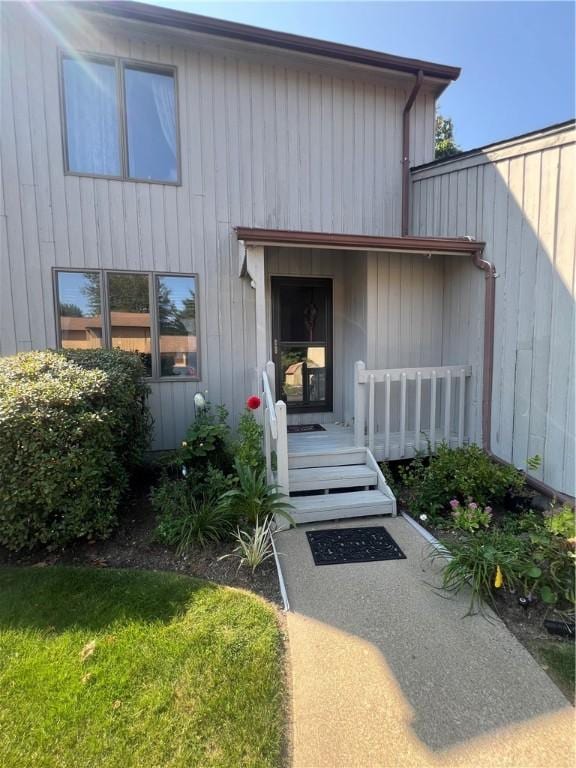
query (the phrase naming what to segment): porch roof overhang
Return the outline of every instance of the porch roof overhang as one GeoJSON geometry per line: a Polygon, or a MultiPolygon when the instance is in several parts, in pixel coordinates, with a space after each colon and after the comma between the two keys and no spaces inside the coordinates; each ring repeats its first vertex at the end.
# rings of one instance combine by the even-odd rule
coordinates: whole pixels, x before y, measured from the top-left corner
{"type": "Polygon", "coordinates": [[[299,247],[367,251],[387,251],[392,252],[479,255],[484,249],[486,243],[467,237],[450,238],[409,236],[395,237],[286,230],[277,230],[258,228],[236,227],[235,230],[238,240],[243,242],[245,246],[299,247]]]}

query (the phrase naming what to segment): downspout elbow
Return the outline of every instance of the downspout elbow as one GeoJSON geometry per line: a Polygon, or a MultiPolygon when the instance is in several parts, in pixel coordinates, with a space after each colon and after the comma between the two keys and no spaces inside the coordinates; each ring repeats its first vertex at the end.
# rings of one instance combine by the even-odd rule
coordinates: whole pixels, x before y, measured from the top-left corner
{"type": "Polygon", "coordinates": [[[402,143],[402,203],[401,207],[402,211],[401,232],[402,236],[408,235],[410,206],[409,205],[409,169],[410,165],[409,150],[410,128],[410,112],[421,87],[424,76],[423,70],[419,70],[414,85],[403,110],[402,143]]]}

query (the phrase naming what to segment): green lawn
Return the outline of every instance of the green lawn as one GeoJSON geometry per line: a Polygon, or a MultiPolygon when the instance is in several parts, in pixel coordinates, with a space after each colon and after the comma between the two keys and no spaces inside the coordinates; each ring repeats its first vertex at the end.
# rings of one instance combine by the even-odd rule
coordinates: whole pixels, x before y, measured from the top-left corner
{"type": "Polygon", "coordinates": [[[247,594],[186,577],[163,573],[66,568],[0,568],[0,764],[5,768],[45,767],[70,768],[195,766],[233,768],[278,766],[281,761],[282,698],[282,657],[280,636],[273,609],[247,594]]]}
{"type": "Polygon", "coordinates": [[[535,650],[542,664],[546,665],[549,673],[552,678],[570,700],[574,703],[575,697],[576,673],[575,665],[576,661],[575,654],[575,648],[573,643],[550,641],[538,644],[535,650]]]}

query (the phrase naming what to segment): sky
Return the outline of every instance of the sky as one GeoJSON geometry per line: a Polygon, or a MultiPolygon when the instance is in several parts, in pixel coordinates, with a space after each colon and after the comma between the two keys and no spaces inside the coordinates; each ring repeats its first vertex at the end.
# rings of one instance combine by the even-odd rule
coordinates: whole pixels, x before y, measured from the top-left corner
{"type": "Polygon", "coordinates": [[[461,67],[462,75],[440,96],[439,111],[454,121],[456,142],[463,151],[569,119],[575,116],[575,3],[571,0],[553,2],[499,1],[473,2],[466,0],[448,2],[441,0],[392,2],[352,0],[309,2],[302,0],[260,2],[240,0],[236,2],[180,2],[176,0],[155,0],[154,4],[274,29],[461,67]]]}

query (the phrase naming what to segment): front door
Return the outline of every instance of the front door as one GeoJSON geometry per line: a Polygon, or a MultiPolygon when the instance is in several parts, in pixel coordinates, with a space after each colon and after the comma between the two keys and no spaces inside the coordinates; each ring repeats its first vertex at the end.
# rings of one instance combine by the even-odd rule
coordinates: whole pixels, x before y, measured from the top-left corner
{"type": "Polygon", "coordinates": [[[276,367],[276,389],[278,396],[285,401],[289,412],[295,413],[328,411],[332,410],[332,279],[272,277],[272,327],[273,357],[276,367]]]}

